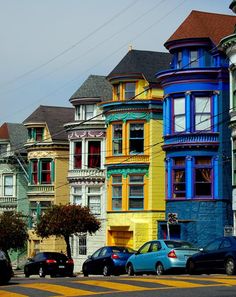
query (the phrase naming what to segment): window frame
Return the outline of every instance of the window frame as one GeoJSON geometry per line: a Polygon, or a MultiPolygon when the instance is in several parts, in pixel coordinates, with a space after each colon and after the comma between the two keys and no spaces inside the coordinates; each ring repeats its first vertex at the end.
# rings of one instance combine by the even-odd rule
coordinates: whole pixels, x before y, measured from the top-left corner
{"type": "Polygon", "coordinates": [[[101,215],[102,208],[101,203],[101,187],[97,186],[88,186],[87,189],[87,205],[90,209],[93,214],[99,216],[101,215]],[[90,199],[94,198],[95,197],[99,199],[99,202],[95,202],[91,203],[90,199]],[[97,191],[93,191],[94,189],[98,189],[97,191]],[[93,206],[91,208],[91,205],[96,205],[95,207],[93,206]]]}
{"type": "Polygon", "coordinates": [[[191,68],[195,68],[199,67],[199,53],[198,49],[190,49],[189,52],[189,67],[191,68]],[[196,53],[196,56],[193,55],[193,53],[196,53]]]}
{"type": "Polygon", "coordinates": [[[182,97],[173,97],[172,101],[173,103],[173,124],[172,129],[173,133],[181,133],[186,131],[186,98],[181,96],[182,97]],[[175,104],[180,100],[184,101],[184,104],[181,104],[180,102],[180,106],[182,106],[184,110],[177,113],[176,112],[176,108],[175,104]],[[175,122],[177,118],[182,118],[183,126],[182,126],[175,122]],[[176,129],[176,125],[177,127],[179,129],[176,129]]]}
{"type": "Polygon", "coordinates": [[[115,155],[122,155],[123,141],[123,124],[121,123],[116,123],[112,124],[112,154],[115,155]],[[120,126],[121,129],[119,130],[121,131],[120,135],[117,135],[121,137],[116,137],[115,125],[116,126],[120,126]],[[116,150],[116,145],[119,148],[117,149],[116,150]]]}
{"type": "Polygon", "coordinates": [[[124,85],[124,100],[130,100],[134,98],[136,94],[136,82],[125,82],[124,85]]]}
{"type": "MultiPolygon", "coordinates": [[[[144,148],[145,130],[145,123],[141,122],[130,122],[129,125],[129,153],[130,155],[139,154],[144,154],[144,148]],[[138,131],[142,131],[142,135],[139,136],[132,132],[134,131],[131,127],[135,125],[137,125],[141,126],[142,124],[142,129],[136,130],[138,131]],[[132,148],[139,147],[141,148],[142,145],[142,149],[140,151],[134,150],[132,150],[132,148]],[[137,145],[138,142],[138,147],[137,145]]],[[[135,133],[137,134],[139,133],[135,133]]]]}
{"type": "Polygon", "coordinates": [[[112,175],[112,193],[112,210],[121,210],[122,208],[122,179],[122,175],[112,175]],[[114,189],[118,189],[119,194],[120,192],[120,195],[114,195],[114,189]],[[115,207],[114,205],[117,205],[117,203],[113,204],[115,200],[118,202],[119,207],[115,207]],[[116,177],[117,178],[121,179],[119,181],[115,181],[116,177]]]}
{"type": "Polygon", "coordinates": [[[130,174],[128,177],[129,198],[128,209],[131,210],[143,210],[144,208],[144,193],[145,195],[144,188],[144,175],[140,174],[130,174]],[[132,202],[137,202],[141,201],[142,206],[140,207],[133,207],[131,206],[132,202]],[[133,195],[133,191],[134,192],[138,191],[134,189],[135,187],[138,188],[142,189],[141,192],[143,193],[133,195]],[[137,181],[133,180],[130,179],[132,178],[136,178],[138,177],[142,179],[137,181]]]}
{"type": "Polygon", "coordinates": [[[185,199],[186,197],[186,162],[185,157],[175,157],[174,159],[173,157],[172,175],[172,195],[173,199],[185,199]],[[175,177],[176,177],[176,173],[177,171],[179,172],[183,171],[184,178],[184,182],[182,182],[182,179],[180,182],[176,182],[175,177]],[[177,190],[174,188],[180,186],[184,186],[184,190],[177,190]],[[183,162],[180,166],[180,164],[176,164],[176,160],[177,162],[179,160],[183,162]],[[180,194],[180,196],[175,195],[177,194],[180,194]],[[184,195],[181,195],[182,194],[184,195]]]}
{"type": "MultiPolygon", "coordinates": [[[[194,197],[197,198],[212,198],[213,196],[213,173],[212,156],[198,156],[194,158],[194,175],[193,173],[194,197]],[[197,171],[201,169],[208,169],[210,173],[210,182],[208,181],[196,181],[197,177],[197,171]],[[210,186],[210,191],[211,193],[207,195],[208,194],[203,194],[199,195],[199,191],[198,193],[196,192],[198,191],[196,187],[198,184],[201,191],[204,188],[202,187],[206,184],[209,184],[210,186]],[[200,159],[200,158],[204,159],[204,158],[209,160],[210,161],[209,164],[197,164],[197,159],[201,160],[200,159]]],[[[205,179],[209,178],[209,175],[208,177],[206,171],[205,173],[205,179]]]]}
{"type": "Polygon", "coordinates": [[[208,95],[203,96],[203,95],[194,94],[193,99],[194,110],[193,115],[194,119],[193,120],[194,123],[193,128],[194,131],[203,131],[210,132],[213,130],[213,126],[212,121],[213,115],[212,96],[208,95]],[[209,103],[209,111],[204,112],[204,110],[207,105],[205,104],[203,111],[197,111],[197,100],[201,100],[202,99],[208,99],[209,103]],[[200,129],[206,120],[201,121],[201,118],[200,121],[197,121],[196,118],[198,116],[202,117],[207,116],[208,118],[207,122],[208,121],[210,125],[209,127],[204,129],[200,129]]]}
{"type": "Polygon", "coordinates": [[[3,174],[2,179],[3,177],[3,196],[6,197],[14,197],[15,195],[15,190],[16,192],[15,185],[15,175],[13,174],[3,174]],[[8,185],[6,183],[6,178],[8,178],[11,177],[11,179],[12,183],[8,185]],[[7,194],[6,191],[7,193],[6,189],[11,189],[11,194],[7,194]]]}

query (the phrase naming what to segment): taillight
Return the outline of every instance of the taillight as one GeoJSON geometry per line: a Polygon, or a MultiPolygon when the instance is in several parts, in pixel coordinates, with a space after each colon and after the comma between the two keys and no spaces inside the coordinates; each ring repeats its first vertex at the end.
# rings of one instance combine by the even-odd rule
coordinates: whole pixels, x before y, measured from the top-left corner
{"type": "Polygon", "coordinates": [[[56,260],[48,259],[47,258],[46,263],[50,264],[54,263],[58,263],[57,262],[56,260]]]}
{"type": "Polygon", "coordinates": [[[74,262],[73,259],[68,259],[66,262],[66,263],[71,264],[75,263],[74,262]]]}
{"type": "Polygon", "coordinates": [[[112,254],[111,257],[113,259],[119,259],[119,256],[116,254],[112,254]]]}
{"type": "Polygon", "coordinates": [[[173,250],[169,252],[168,255],[169,258],[177,258],[177,257],[174,250],[173,250]]]}

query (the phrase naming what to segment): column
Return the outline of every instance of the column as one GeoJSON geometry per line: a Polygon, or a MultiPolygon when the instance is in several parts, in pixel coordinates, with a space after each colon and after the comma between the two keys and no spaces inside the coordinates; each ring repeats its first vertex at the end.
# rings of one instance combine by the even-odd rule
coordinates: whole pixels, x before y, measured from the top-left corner
{"type": "Polygon", "coordinates": [[[218,101],[219,91],[215,91],[213,94],[213,112],[212,116],[213,120],[213,132],[218,132],[218,118],[219,120],[218,111],[218,101]]]}
{"type": "Polygon", "coordinates": [[[213,186],[213,198],[218,199],[219,197],[219,156],[215,156],[214,158],[213,156],[213,176],[212,180],[213,186]]]}
{"type": "Polygon", "coordinates": [[[172,160],[170,158],[166,158],[166,163],[165,161],[166,165],[167,177],[166,189],[167,193],[166,197],[167,199],[171,199],[172,197],[172,160]]]}
{"type": "Polygon", "coordinates": [[[185,109],[186,119],[186,132],[191,132],[191,92],[189,91],[185,93],[185,105],[186,111],[185,109]]]}
{"type": "Polygon", "coordinates": [[[193,157],[191,156],[187,156],[186,159],[186,191],[186,197],[187,199],[191,199],[193,196],[193,178],[192,180],[193,172],[193,157]]]}
{"type": "Polygon", "coordinates": [[[169,97],[167,97],[165,98],[166,102],[166,107],[165,118],[163,119],[164,123],[164,124],[166,127],[166,135],[172,134],[171,133],[171,98],[169,97]]]}
{"type": "Polygon", "coordinates": [[[164,137],[167,133],[166,124],[167,124],[166,119],[166,98],[164,98],[163,103],[163,135],[164,137]]]}

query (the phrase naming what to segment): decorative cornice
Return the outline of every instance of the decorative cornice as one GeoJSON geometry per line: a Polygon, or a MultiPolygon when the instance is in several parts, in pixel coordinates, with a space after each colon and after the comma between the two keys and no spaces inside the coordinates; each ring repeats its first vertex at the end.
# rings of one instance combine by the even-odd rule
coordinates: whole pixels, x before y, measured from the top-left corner
{"type": "Polygon", "coordinates": [[[144,120],[148,122],[151,120],[149,119],[159,119],[160,115],[155,113],[145,112],[121,112],[123,113],[119,113],[109,114],[106,118],[106,124],[109,124],[110,122],[117,121],[121,121],[125,122],[128,120],[144,120]]]}
{"type": "Polygon", "coordinates": [[[106,134],[105,131],[97,130],[90,130],[88,131],[81,130],[77,131],[72,131],[68,133],[68,139],[70,140],[82,138],[104,138],[106,134]]]}
{"type": "Polygon", "coordinates": [[[107,178],[109,178],[113,175],[118,174],[122,175],[125,179],[129,174],[145,174],[147,177],[149,173],[148,167],[144,168],[136,167],[122,167],[120,168],[115,168],[107,169],[107,178]]]}

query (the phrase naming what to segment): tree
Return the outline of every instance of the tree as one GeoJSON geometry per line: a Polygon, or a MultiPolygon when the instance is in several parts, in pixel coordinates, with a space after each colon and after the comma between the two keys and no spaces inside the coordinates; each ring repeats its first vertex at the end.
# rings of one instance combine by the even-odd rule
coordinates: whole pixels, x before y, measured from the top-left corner
{"type": "Polygon", "coordinates": [[[47,238],[53,235],[57,237],[64,237],[66,243],[67,255],[70,259],[71,257],[70,236],[85,233],[93,234],[100,229],[101,224],[94,215],[93,215],[88,207],[84,207],[77,205],[65,204],[67,205],[55,205],[45,210],[44,214],[41,215],[38,223],[35,230],[37,235],[43,238],[47,238]]]}
{"type": "Polygon", "coordinates": [[[0,248],[5,252],[10,260],[8,252],[11,249],[16,250],[24,247],[26,242],[28,238],[27,225],[26,217],[22,214],[14,211],[10,211],[0,214],[0,248]]]}

